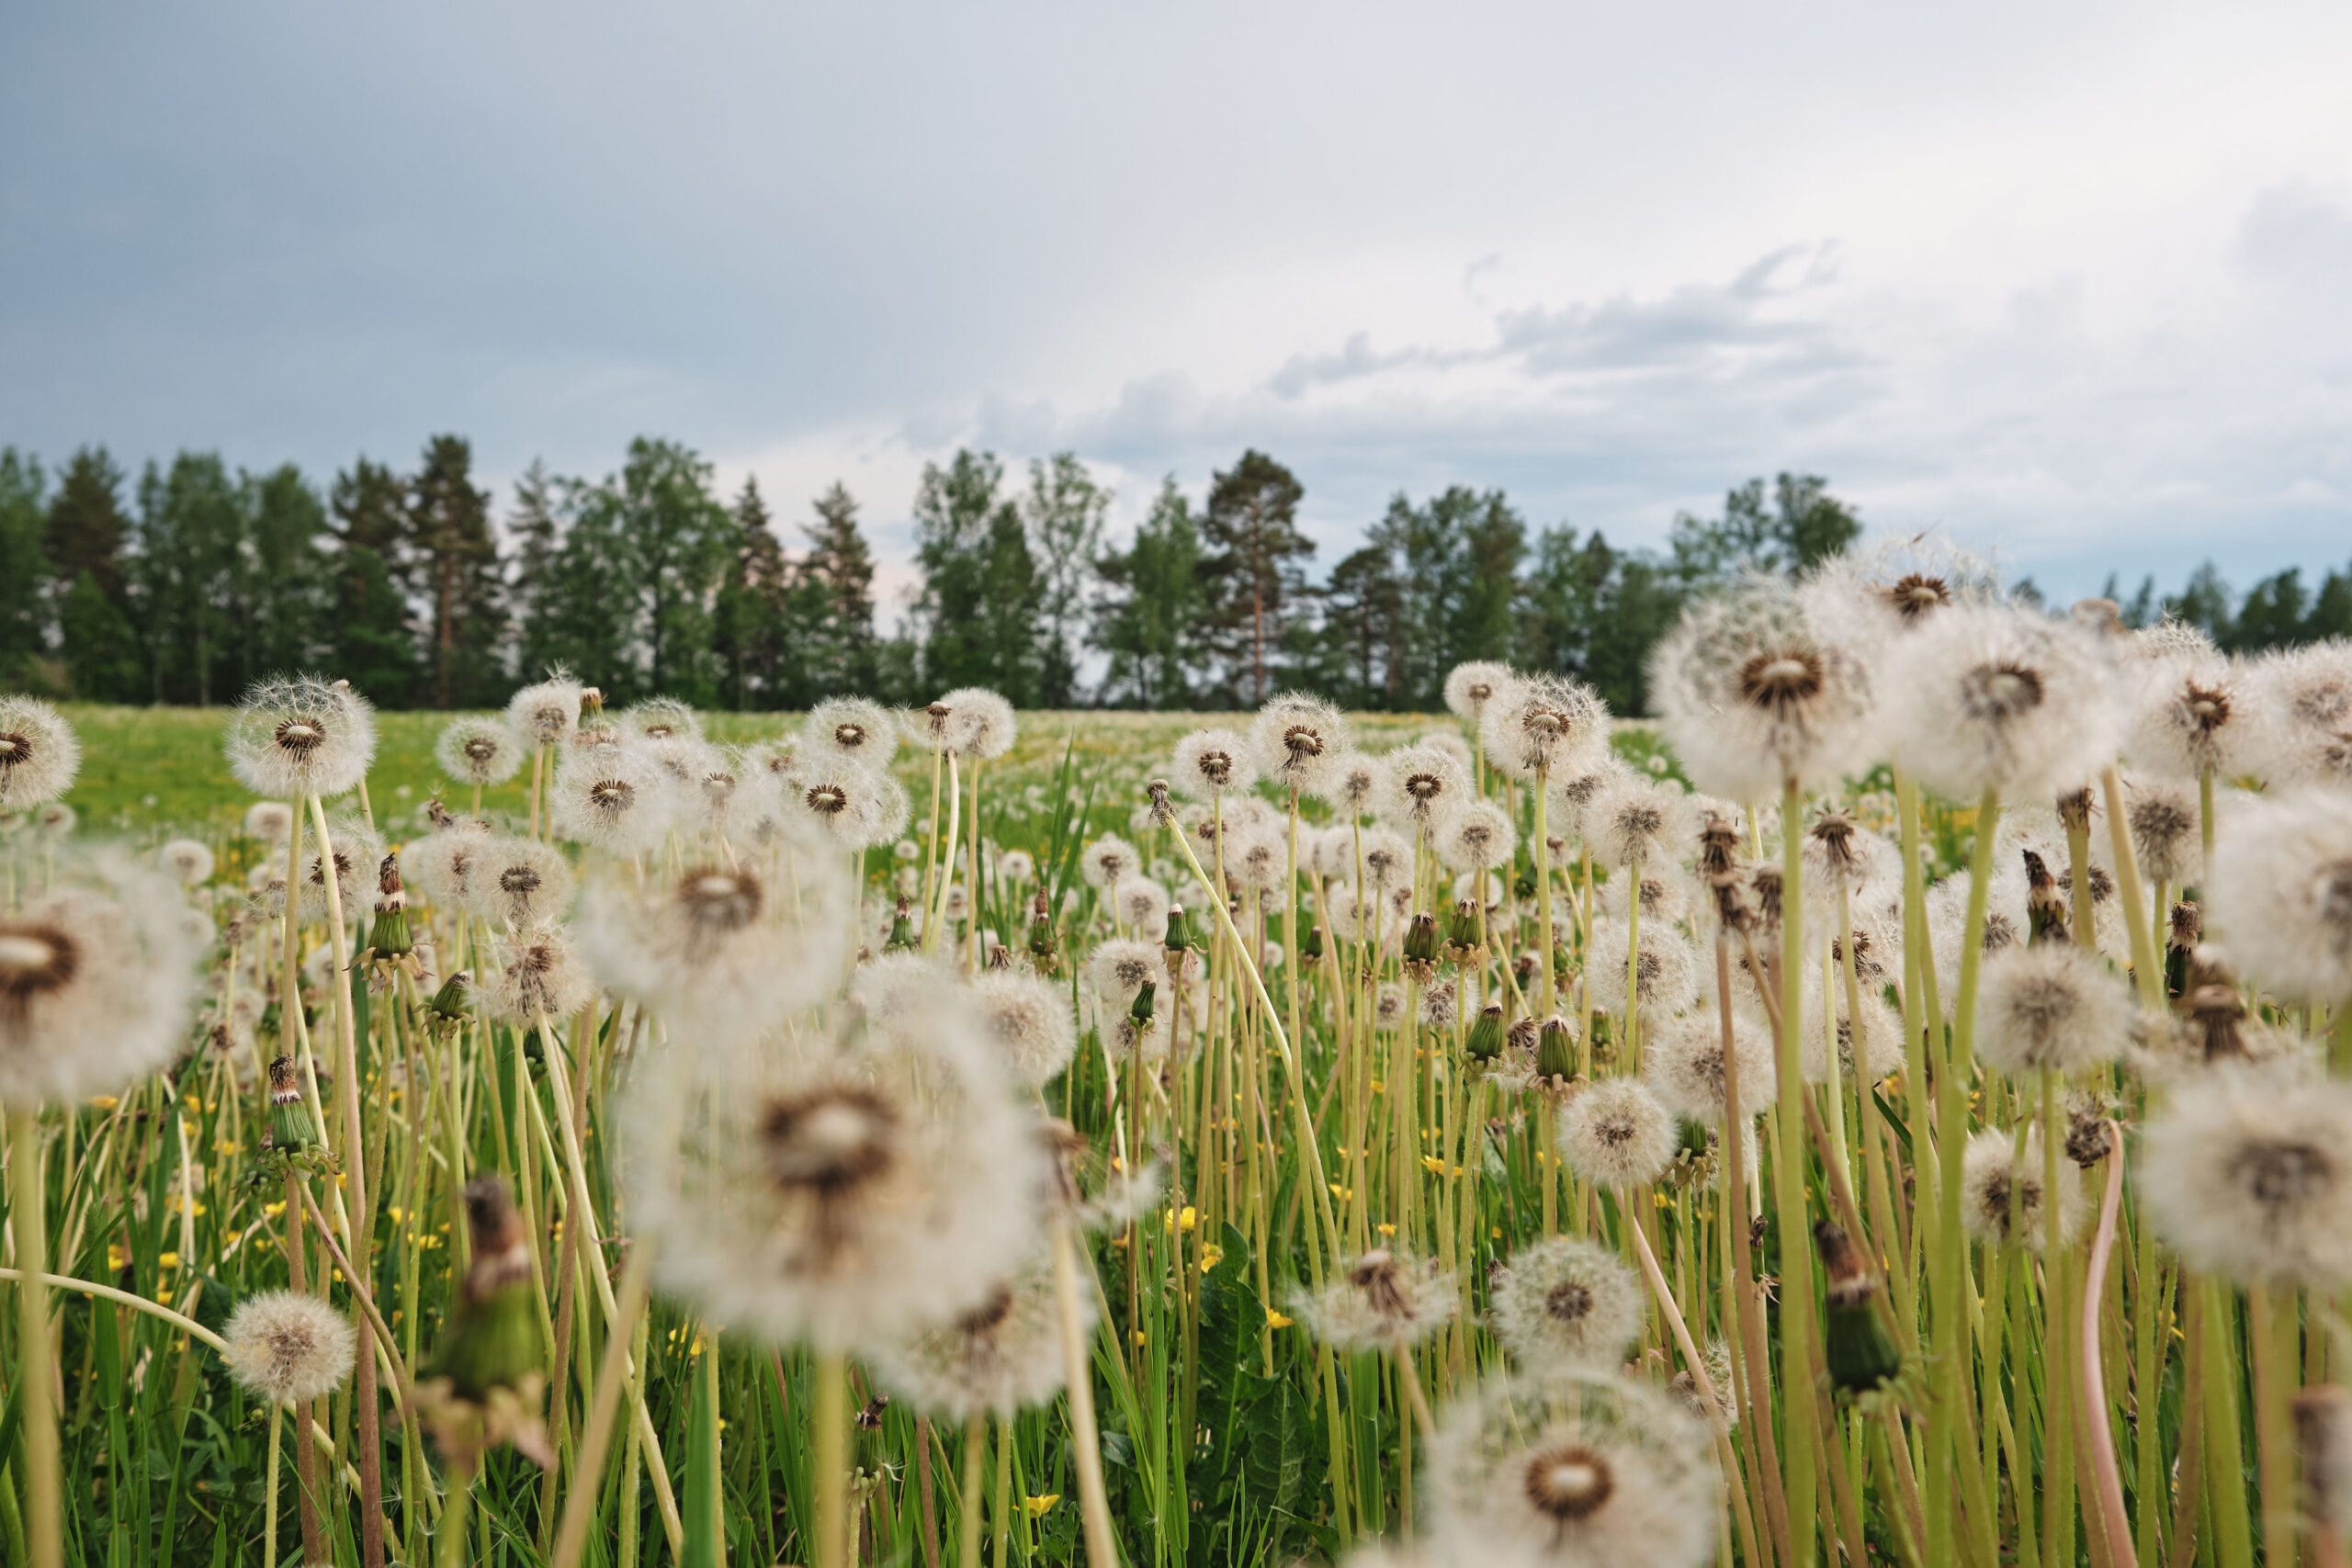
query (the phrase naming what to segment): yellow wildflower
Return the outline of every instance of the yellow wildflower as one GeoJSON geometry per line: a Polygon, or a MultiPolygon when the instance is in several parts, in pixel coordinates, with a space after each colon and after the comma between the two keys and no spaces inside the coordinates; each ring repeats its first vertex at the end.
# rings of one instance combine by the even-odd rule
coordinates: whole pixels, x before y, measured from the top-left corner
{"type": "Polygon", "coordinates": [[[1023,1507],[1032,1519],[1040,1518],[1057,1506],[1060,1499],[1060,1494],[1048,1494],[1024,1497],[1023,1507]]]}

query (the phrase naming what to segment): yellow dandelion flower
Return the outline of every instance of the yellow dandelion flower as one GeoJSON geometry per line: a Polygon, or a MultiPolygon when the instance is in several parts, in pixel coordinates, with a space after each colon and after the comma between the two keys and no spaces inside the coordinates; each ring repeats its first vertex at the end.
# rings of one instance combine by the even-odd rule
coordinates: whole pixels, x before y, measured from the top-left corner
{"type": "Polygon", "coordinates": [[[1057,1506],[1060,1499],[1060,1494],[1048,1494],[1024,1497],[1023,1507],[1032,1519],[1041,1518],[1057,1506]]]}
{"type": "Polygon", "coordinates": [[[1294,1325],[1295,1320],[1291,1317],[1270,1308],[1265,1310],[1268,1327],[1283,1328],[1294,1325]]]}
{"type": "Polygon", "coordinates": [[[86,1104],[103,1111],[112,1111],[119,1105],[119,1097],[111,1095],[96,1095],[88,1098],[86,1104]]]}

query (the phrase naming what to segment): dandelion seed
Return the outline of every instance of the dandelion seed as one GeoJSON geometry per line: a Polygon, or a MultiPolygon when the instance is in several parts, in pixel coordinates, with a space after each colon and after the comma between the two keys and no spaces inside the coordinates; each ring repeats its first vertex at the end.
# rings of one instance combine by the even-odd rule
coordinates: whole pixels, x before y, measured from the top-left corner
{"type": "Polygon", "coordinates": [[[703,737],[699,717],[689,705],[666,697],[651,697],[633,705],[618,715],[620,727],[625,735],[650,741],[698,740],[703,737]]]}
{"type": "Polygon", "coordinates": [[[513,934],[493,937],[491,964],[482,988],[485,1000],[493,1017],[526,1027],[534,1026],[542,1019],[560,1021],[582,1010],[594,996],[594,984],[578,957],[569,935],[559,926],[542,925],[513,934]]]}
{"type": "Polygon", "coordinates": [[[240,1385],[277,1404],[292,1404],[318,1399],[341,1388],[355,1365],[356,1337],[350,1319],[316,1296],[287,1291],[269,1291],[252,1295],[241,1303],[224,1326],[224,1361],[240,1385]]]}
{"type": "Polygon", "coordinates": [[[196,887],[209,881],[214,869],[214,859],[211,850],[200,841],[186,839],[175,839],[165,843],[158,852],[158,862],[166,872],[184,886],[196,887]]]}
{"type": "Polygon", "coordinates": [[[974,978],[972,987],[982,1023],[1015,1088],[1038,1089],[1066,1068],[1075,1051],[1077,1032],[1068,989],[1034,975],[1004,971],[983,974],[974,978]]]}
{"type": "Polygon", "coordinates": [[[2010,948],[1987,959],[1981,974],[1976,1022],[1976,1050],[1983,1060],[1996,1070],[2020,1079],[2045,1068],[2069,1074],[2111,1059],[2122,1051],[2134,1016],[2129,988],[2098,959],[2070,942],[2043,942],[2010,948]]]}
{"type": "Polygon", "coordinates": [[[332,863],[336,898],[345,922],[353,922],[376,908],[378,897],[378,870],[386,854],[382,838],[359,817],[345,816],[329,821],[324,848],[314,847],[304,861],[300,894],[300,915],[305,921],[323,921],[330,914],[326,867],[332,863]]]}
{"type": "Polygon", "coordinates": [[[2267,728],[2261,740],[2258,771],[2276,784],[2352,785],[2352,640],[2335,639],[2264,655],[2252,672],[2267,728]]]}
{"type": "Polygon", "coordinates": [[[1158,942],[1167,934],[1170,897],[1165,886],[1148,876],[1131,875],[1117,885],[1110,898],[1121,925],[1137,931],[1146,940],[1158,942]]]}
{"type": "Polygon", "coordinates": [[[844,848],[862,851],[895,839],[906,829],[910,804],[905,790],[892,778],[854,762],[838,760],[820,769],[812,761],[798,797],[803,821],[844,848]]]}
{"type": "Polygon", "coordinates": [[[2258,761],[2274,722],[2266,706],[2267,689],[2239,661],[2211,655],[2165,657],[2148,663],[2133,702],[2125,750],[2137,765],[2150,774],[2194,780],[2208,776],[2228,778],[2251,770],[2258,761]]]}
{"type": "Polygon", "coordinates": [[[1594,1005],[1621,1018],[1625,1010],[1629,950],[1642,1020],[1646,1028],[1688,1007],[1697,998],[1696,958],[1689,941],[1672,927],[1643,929],[1637,949],[1633,946],[1630,927],[1613,920],[1596,923],[1585,970],[1594,1005]]]}
{"type": "Polygon", "coordinates": [[[1106,894],[1120,883],[1137,872],[1141,864],[1140,856],[1132,844],[1114,835],[1106,834],[1087,846],[1080,858],[1080,874],[1089,886],[1106,894]]]}
{"type": "Polygon", "coordinates": [[[2251,802],[2220,827],[2206,907],[2207,917],[2255,985],[2279,996],[2317,1003],[2339,1003],[2352,998],[2352,798],[2307,789],[2251,802]]]}
{"type": "Polygon", "coordinates": [[[1133,1004],[1141,989],[1148,985],[1166,988],[1169,981],[1162,951],[1155,942],[1127,940],[1115,940],[1100,944],[1086,964],[1089,986],[1102,1002],[1123,1010],[1133,1004]]]}
{"type": "Polygon", "coordinates": [[[1562,1235],[1532,1243],[1512,1257],[1491,1282],[1496,1335],[1523,1370],[1540,1371],[1564,1366],[1614,1371],[1627,1348],[1642,1332],[1645,1308],[1640,1286],[1630,1269],[1609,1249],[1581,1237],[1562,1235]]]}
{"type": "Polygon", "coordinates": [[[473,852],[467,880],[470,911],[498,925],[528,926],[560,918],[571,901],[571,879],[569,863],[555,847],[531,840],[503,835],[487,837],[473,852]]]}
{"type": "Polygon", "coordinates": [[[2125,815],[2140,872],[2144,879],[2177,887],[2197,879],[2201,868],[2200,808],[2196,791],[2175,781],[2135,777],[2127,781],[2125,815]]]}
{"type": "Polygon", "coordinates": [[[673,781],[635,745],[617,744],[569,752],[558,769],[549,795],[549,825],[557,835],[626,859],[659,847],[668,828],[673,781]]]}
{"type": "Polygon", "coordinates": [[[1374,802],[1374,809],[1396,830],[1436,837],[1449,826],[1454,814],[1473,794],[1465,773],[1450,755],[1432,746],[1414,745],[1387,754],[1384,795],[1374,802]]]}
{"type": "Polygon", "coordinates": [[[757,1032],[823,991],[841,972],[850,934],[851,895],[842,877],[820,861],[798,865],[791,891],[779,899],[758,872],[749,867],[694,866],[673,878],[648,881],[642,891],[612,878],[593,886],[583,905],[581,939],[590,968],[610,987],[670,1014],[673,1028],[691,1025],[729,1041],[757,1032]]]}
{"type": "Polygon", "coordinates": [[[1610,777],[1596,790],[1582,816],[1580,830],[1598,860],[1611,870],[1624,870],[1669,860],[1697,830],[1687,795],[1678,787],[1628,773],[1610,777]]]}
{"type": "MultiPolygon", "coordinates": [[[[1727,1094],[1723,1032],[1717,1010],[1712,1006],[1659,1025],[1645,1043],[1643,1067],[1645,1077],[1669,1111],[1703,1126],[1719,1128],[1724,1123],[1727,1094]]],[[[1740,1120],[1744,1122],[1766,1111],[1777,1100],[1776,1066],[1770,1037],[1747,1006],[1734,1006],[1732,1046],[1738,1082],[1740,1120]]]]}
{"type": "Polygon", "coordinates": [[[1454,666],[1444,682],[1443,695],[1448,710],[1476,725],[1481,722],[1487,707],[1498,701],[1508,701],[1511,687],[1518,678],[1509,665],[1493,661],[1466,661],[1454,666]]]}

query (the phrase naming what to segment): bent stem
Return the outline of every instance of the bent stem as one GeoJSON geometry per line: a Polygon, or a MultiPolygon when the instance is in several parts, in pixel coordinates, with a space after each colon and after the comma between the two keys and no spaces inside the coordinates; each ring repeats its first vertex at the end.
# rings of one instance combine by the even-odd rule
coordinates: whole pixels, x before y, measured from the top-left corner
{"type": "Polygon", "coordinates": [[[2085,1294],[2079,1324],[2081,1369],[2086,1422],[2084,1437],[2109,1552],[2117,1568],[2138,1568],[2113,1440],[2100,1352],[2098,1324],[2103,1291],[2120,1216],[2123,1171],[2122,1136],[2113,1121],[2108,1122],[2109,1152],[2103,1202],[2086,1270],[2085,1294]]]}

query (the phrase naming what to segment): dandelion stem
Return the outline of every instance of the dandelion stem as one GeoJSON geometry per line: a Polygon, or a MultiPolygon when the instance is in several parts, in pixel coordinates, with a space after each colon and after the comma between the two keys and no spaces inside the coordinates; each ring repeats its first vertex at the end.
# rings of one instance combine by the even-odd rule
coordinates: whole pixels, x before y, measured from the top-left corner
{"type": "Polygon", "coordinates": [[[16,1247],[20,1318],[17,1367],[32,1568],[62,1568],[61,1480],[45,1269],[47,1247],[43,1168],[37,1106],[12,1103],[6,1108],[10,1205],[16,1247]]]}
{"type": "Polygon", "coordinates": [[[2102,1294],[2121,1208],[2123,1157],[2121,1132],[2111,1120],[2107,1125],[2110,1150],[2101,1211],[2092,1247],[2079,1325],[2082,1382],[2087,1421],[2085,1437],[2108,1553],[2116,1568],[2137,1568],[2117,1461],[2106,1394],[2098,1330],[2102,1294]]]}
{"type": "MultiPolygon", "coordinates": [[[[1057,1211],[1048,1221],[1049,1243],[1056,1279],[1056,1292],[1071,1425],[1071,1441],[1078,1479],[1090,1568],[1117,1568],[1118,1559],[1102,1468],[1101,1441],[1093,1405],[1091,1366],[1080,1304],[1079,1268],[1067,1215],[1057,1211]]],[[[842,1568],[838,1558],[820,1562],[819,1568],[842,1568]]]]}
{"type": "Polygon", "coordinates": [[[814,1367],[815,1544],[817,1568],[847,1568],[848,1416],[845,1361],[839,1352],[826,1351],[817,1356],[814,1367]]]}
{"type": "Polygon", "coordinates": [[[971,1415],[966,1427],[959,1504],[958,1532],[959,1568],[980,1568],[984,1517],[980,1504],[988,1433],[988,1416],[983,1412],[971,1415]]]}
{"type": "Polygon", "coordinates": [[[267,1418],[268,1433],[265,1483],[265,1568],[277,1568],[278,1525],[277,1499],[280,1466],[282,1412],[278,1403],[273,1400],[269,1404],[267,1418]]]}
{"type": "Polygon", "coordinates": [[[1815,1559],[1818,1415],[1814,1381],[1807,1373],[1816,1330],[1804,1178],[1806,1142],[1801,1118],[1808,1100],[1801,1061],[1803,989],[1802,790],[1793,776],[1784,785],[1781,807],[1782,838],[1781,1000],[1778,1039],[1780,1140],[1774,1166],[1781,1248],[1781,1305],[1784,1453],[1794,1568],[1809,1568],[1815,1559]]]}

